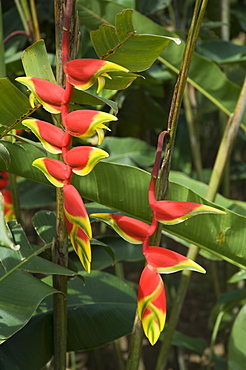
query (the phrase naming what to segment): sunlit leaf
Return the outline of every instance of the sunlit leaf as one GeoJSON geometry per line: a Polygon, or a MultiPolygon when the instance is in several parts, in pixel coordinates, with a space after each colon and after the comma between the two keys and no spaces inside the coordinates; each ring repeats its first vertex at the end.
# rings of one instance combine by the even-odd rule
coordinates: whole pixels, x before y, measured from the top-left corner
{"type": "MultiPolygon", "coordinates": [[[[150,178],[150,174],[137,168],[128,166],[102,162],[97,165],[92,173],[84,177],[82,182],[81,177],[75,175],[73,179],[73,183],[83,197],[119,211],[129,216],[137,218],[148,223],[150,222],[151,214],[148,202],[148,191],[150,178]]],[[[221,207],[218,207],[228,213],[225,215],[199,215],[178,225],[170,226],[164,226],[163,230],[171,234],[194,244],[209,251],[222,258],[243,268],[246,266],[246,252],[244,246],[244,241],[246,236],[245,221],[246,218],[221,207]],[[221,232],[226,235],[223,245],[216,243],[221,232]]],[[[12,161],[10,162],[9,172],[43,183],[47,184],[48,180],[36,169],[31,164],[35,159],[40,157],[40,152],[37,148],[25,143],[19,144],[12,144],[8,142],[3,142],[7,149],[11,154],[12,161]]],[[[199,203],[215,206],[216,205],[207,201],[185,186],[175,183],[171,183],[169,189],[168,200],[175,200],[199,203]]],[[[4,163],[0,161],[0,170],[5,171],[6,169],[4,163]]]]}

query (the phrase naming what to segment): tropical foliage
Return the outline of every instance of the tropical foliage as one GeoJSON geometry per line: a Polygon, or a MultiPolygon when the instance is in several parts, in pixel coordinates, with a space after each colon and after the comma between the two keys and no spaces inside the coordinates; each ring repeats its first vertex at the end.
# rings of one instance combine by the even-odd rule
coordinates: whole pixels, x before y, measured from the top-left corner
{"type": "Polygon", "coordinates": [[[232,3],[211,1],[134,1],[77,0],[31,1],[23,0],[2,5],[0,68],[0,172],[0,368],[7,369],[76,368],[77,351],[82,351],[90,359],[90,351],[107,345],[117,353],[114,368],[138,369],[140,361],[146,361],[146,369],[164,369],[168,363],[175,368],[180,348],[199,355],[201,366],[218,369],[244,369],[246,350],[240,345],[245,339],[245,309],[246,230],[245,179],[245,113],[246,98],[245,65],[245,8],[239,0],[232,3]],[[201,328],[190,321],[188,332],[181,321],[186,311],[184,301],[187,291],[198,304],[197,310],[203,312],[201,328]],[[145,333],[151,347],[160,339],[160,352],[154,364],[140,358],[145,333]],[[122,341],[128,335],[127,358],[123,354],[122,341]],[[202,327],[209,324],[210,328],[203,336],[202,327]],[[217,354],[217,343],[224,349],[221,354],[217,354]],[[199,272],[191,284],[192,271],[199,272]],[[208,361],[203,361],[203,353],[208,353],[208,361]],[[220,340],[220,331],[227,340],[220,340]]]}

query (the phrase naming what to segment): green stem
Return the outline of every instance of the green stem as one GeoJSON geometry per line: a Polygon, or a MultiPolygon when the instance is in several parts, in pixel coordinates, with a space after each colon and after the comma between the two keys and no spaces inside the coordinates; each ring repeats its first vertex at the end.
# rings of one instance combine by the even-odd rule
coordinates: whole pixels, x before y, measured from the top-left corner
{"type": "Polygon", "coordinates": [[[35,0],[30,0],[31,11],[33,23],[34,33],[34,40],[37,41],[40,39],[40,32],[38,20],[36,8],[35,4],[35,0]]]}
{"type": "Polygon", "coordinates": [[[208,200],[213,201],[216,194],[223,174],[224,168],[228,160],[234,142],[238,132],[243,115],[245,110],[246,104],[246,77],[237,103],[237,104],[233,115],[229,118],[226,126],[214,165],[207,192],[206,197],[208,200]]]}
{"type": "Polygon", "coordinates": [[[185,115],[189,133],[190,143],[191,147],[192,157],[197,174],[198,179],[199,181],[203,181],[202,160],[201,158],[200,145],[198,138],[198,136],[196,130],[194,117],[191,104],[190,101],[189,95],[189,91],[188,87],[192,87],[191,86],[187,86],[184,93],[184,107],[185,115]]]}
{"type": "MultiPolygon", "coordinates": [[[[62,275],[55,275],[53,278],[53,287],[61,292],[61,294],[53,294],[53,321],[54,343],[54,370],[66,370],[67,334],[67,277],[62,275]]],[[[56,213],[56,234],[57,236],[54,245],[52,256],[55,263],[65,267],[67,267],[68,261],[68,240],[63,208],[64,200],[63,192],[61,188],[56,188],[56,195],[57,206],[56,213]]],[[[56,50],[56,73],[57,83],[62,86],[64,80],[62,60],[62,48],[63,26],[63,21],[64,17],[63,10],[65,6],[65,0],[55,0],[54,6],[55,8],[55,18],[56,50]]]]}
{"type": "Polygon", "coordinates": [[[163,199],[167,196],[168,188],[168,179],[170,170],[172,154],[173,152],[175,137],[180,109],[189,71],[193,53],[205,10],[206,6],[208,0],[203,0],[201,7],[200,6],[201,0],[196,0],[195,7],[189,32],[187,39],[184,55],[182,63],[176,84],[174,88],[173,98],[172,99],[168,121],[168,130],[170,134],[170,139],[167,146],[163,162],[161,169],[159,186],[158,191],[158,199],[163,199]]]}
{"type": "MultiPolygon", "coordinates": [[[[66,368],[67,335],[67,277],[63,275],[54,275],[53,280],[53,287],[62,293],[60,294],[53,294],[53,321],[54,343],[54,370],[65,370],[66,368]]],[[[56,192],[57,192],[56,231],[57,236],[54,244],[52,256],[53,262],[66,268],[68,264],[68,244],[66,228],[63,209],[63,193],[61,188],[57,188],[56,192]]]]}
{"type": "Polygon", "coordinates": [[[221,36],[222,40],[229,41],[230,37],[230,0],[221,0],[221,36]]]}
{"type": "Polygon", "coordinates": [[[27,24],[25,15],[21,5],[20,0],[15,0],[16,7],[18,11],[23,27],[25,31],[29,38],[30,34],[29,29],[27,24]]]}
{"type": "Polygon", "coordinates": [[[137,370],[139,367],[139,362],[141,357],[142,347],[143,335],[144,337],[141,320],[140,322],[137,312],[136,314],[135,319],[135,320],[131,337],[130,347],[126,370],[137,370]]]}
{"type": "MultiPolygon", "coordinates": [[[[175,137],[180,109],[192,57],[206,7],[207,3],[207,0],[200,1],[196,1],[193,15],[185,50],[182,64],[175,87],[169,115],[168,128],[170,135],[170,139],[167,146],[161,170],[158,192],[158,199],[162,199],[165,198],[168,192],[168,180],[175,137]]],[[[157,362],[156,370],[160,370],[165,368],[167,361],[167,356],[175,329],[177,324],[190,279],[191,271],[184,271],[183,273],[178,291],[177,298],[173,306],[167,329],[165,331],[164,338],[157,362]]],[[[191,246],[188,252],[188,258],[195,259],[198,253],[198,248],[195,246],[191,246]]],[[[161,227],[157,230],[161,233],[161,227]]]]}
{"type": "Polygon", "coordinates": [[[56,54],[56,79],[58,84],[62,86],[64,85],[64,77],[62,63],[62,48],[63,32],[62,27],[63,29],[63,12],[64,0],[55,0],[54,3],[55,24],[55,34],[56,54]]]}
{"type": "Polygon", "coordinates": [[[209,359],[208,370],[211,370],[212,366],[212,359],[213,349],[217,336],[221,322],[225,312],[224,313],[224,310],[220,312],[217,317],[216,320],[213,330],[213,331],[210,344],[210,350],[209,359]]]}

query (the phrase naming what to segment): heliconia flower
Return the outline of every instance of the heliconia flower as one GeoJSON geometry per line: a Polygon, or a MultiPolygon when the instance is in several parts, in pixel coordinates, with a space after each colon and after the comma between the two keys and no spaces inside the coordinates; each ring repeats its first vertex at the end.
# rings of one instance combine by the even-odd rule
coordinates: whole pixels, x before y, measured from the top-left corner
{"type": "Polygon", "coordinates": [[[22,120],[22,124],[30,129],[37,137],[43,145],[46,150],[51,153],[55,154],[62,153],[62,148],[70,145],[71,141],[71,136],[67,133],[66,133],[60,128],[55,126],[50,123],[36,119],[31,118],[29,119],[22,120]]]}
{"type": "Polygon", "coordinates": [[[164,286],[163,282],[159,274],[151,269],[147,265],[144,269],[141,275],[139,284],[138,295],[138,315],[142,323],[145,335],[149,340],[152,346],[156,343],[159,338],[160,334],[164,328],[166,317],[166,298],[164,286]]]}
{"type": "Polygon", "coordinates": [[[124,239],[129,242],[133,244],[139,244],[143,243],[146,238],[150,235],[149,233],[150,225],[146,223],[136,219],[126,216],[117,214],[103,213],[96,213],[89,215],[103,221],[109,225],[124,239]]]}
{"type": "Polygon", "coordinates": [[[70,167],[62,162],[58,160],[50,158],[44,157],[43,158],[39,158],[35,160],[32,164],[44,173],[44,174],[47,178],[54,186],[59,187],[63,187],[65,182],[66,181],[70,178],[72,173],[70,167]]]}
{"type": "Polygon", "coordinates": [[[90,240],[87,235],[81,228],[74,224],[70,223],[66,217],[65,218],[66,224],[71,243],[74,249],[80,260],[82,265],[88,273],[90,273],[91,259],[91,251],[90,240]]]}
{"type": "Polygon", "coordinates": [[[65,184],[63,188],[64,196],[64,212],[67,219],[71,224],[81,228],[86,234],[90,239],[92,237],[92,233],[90,221],[85,207],[82,199],[79,193],[75,187],[73,185],[69,184],[65,184]]]}
{"type": "Polygon", "coordinates": [[[0,171],[0,190],[5,189],[7,187],[8,183],[8,173],[4,171],[0,171]]]}
{"type": "Polygon", "coordinates": [[[2,192],[4,203],[4,214],[6,222],[8,222],[16,218],[14,211],[14,207],[13,204],[11,191],[7,189],[3,189],[2,192]]]}
{"type": "Polygon", "coordinates": [[[98,87],[97,92],[100,92],[103,88],[105,84],[105,78],[111,79],[110,75],[107,73],[120,71],[129,72],[127,69],[117,64],[108,61],[97,59],[75,59],[77,60],[72,60],[67,63],[64,69],[68,82],[76,88],[80,90],[85,90],[91,87],[97,80],[98,82],[98,87]]]}
{"type": "Polygon", "coordinates": [[[88,138],[92,136],[96,133],[98,134],[98,143],[99,145],[103,142],[104,134],[103,129],[110,130],[107,126],[103,124],[104,122],[115,121],[117,120],[117,117],[108,113],[103,112],[94,110],[78,110],[72,112],[67,115],[64,121],[64,124],[68,133],[73,136],[76,136],[82,138],[88,138]]]}
{"type": "Polygon", "coordinates": [[[90,173],[95,166],[101,159],[109,156],[109,154],[103,150],[95,147],[85,146],[79,146],[73,148],[66,153],[64,155],[64,161],[71,167],[73,172],[78,175],[83,176],[84,176],[90,173]]]}
{"type": "Polygon", "coordinates": [[[32,93],[29,98],[31,106],[33,107],[35,106],[34,99],[35,98],[41,103],[46,110],[53,114],[60,113],[62,104],[64,104],[64,98],[65,90],[60,86],[54,83],[39,78],[33,77],[19,77],[15,79],[21,83],[25,85],[32,93]]]}
{"type": "Polygon", "coordinates": [[[225,214],[225,212],[213,207],[202,204],[189,202],[177,201],[169,201],[164,200],[160,201],[151,202],[150,206],[153,212],[153,215],[156,220],[166,225],[174,225],[182,222],[194,216],[201,214],[209,213],[220,214],[225,214]]]}
{"type": "Polygon", "coordinates": [[[171,273],[176,272],[182,270],[192,270],[197,272],[206,273],[205,269],[195,262],[180,254],[165,248],[154,246],[149,246],[144,253],[144,255],[148,264],[149,268],[159,273],[171,273]]]}

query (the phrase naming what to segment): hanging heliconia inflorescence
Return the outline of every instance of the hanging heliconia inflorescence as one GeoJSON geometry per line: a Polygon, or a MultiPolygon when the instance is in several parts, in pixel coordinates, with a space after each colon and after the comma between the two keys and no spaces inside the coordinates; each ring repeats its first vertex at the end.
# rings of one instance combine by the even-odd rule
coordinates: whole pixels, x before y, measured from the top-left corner
{"type": "Polygon", "coordinates": [[[163,143],[165,132],[162,132],[159,137],[156,158],[151,177],[149,191],[149,202],[152,212],[152,221],[151,225],[141,221],[124,215],[103,213],[96,213],[89,215],[103,221],[109,225],[123,238],[127,241],[134,244],[138,244],[142,243],[143,254],[146,261],[146,265],[140,277],[138,292],[138,315],[142,323],[145,334],[153,346],[156,343],[165,324],[166,314],[166,298],[164,284],[160,275],[176,272],[182,270],[190,270],[205,273],[205,270],[195,262],[173,251],[160,247],[150,245],[151,236],[155,233],[159,222],[168,225],[174,225],[184,221],[196,215],[206,213],[219,213],[223,214],[224,212],[209,206],[202,204],[188,202],[163,200],[157,201],[155,193],[155,186],[160,164],[163,143]]]}
{"type": "MultiPolygon", "coordinates": [[[[55,186],[63,189],[64,199],[64,210],[65,220],[70,241],[84,268],[89,273],[91,269],[91,252],[90,241],[92,234],[90,221],[82,199],[78,191],[71,183],[73,175],[85,176],[91,172],[96,164],[109,155],[104,150],[90,146],[79,146],[71,148],[72,137],[83,138],[89,138],[96,134],[100,145],[104,137],[104,130],[109,128],[104,124],[117,119],[114,115],[100,111],[86,109],[69,112],[69,104],[71,100],[73,87],[80,90],[85,90],[97,83],[99,92],[104,88],[106,79],[112,79],[111,72],[114,76],[118,73],[129,73],[127,69],[117,64],[103,60],[93,59],[80,59],[68,61],[68,32],[64,32],[63,49],[63,67],[66,79],[66,84],[64,88],[54,83],[35,77],[21,77],[16,80],[25,85],[31,91],[30,100],[32,107],[37,102],[52,114],[61,114],[61,128],[47,122],[32,118],[24,119],[23,124],[34,133],[48,152],[60,155],[60,159],[45,157],[36,159],[32,164],[43,172],[49,181],[55,186]]],[[[175,252],[156,246],[150,246],[150,239],[156,230],[158,222],[169,225],[174,225],[198,214],[205,213],[224,213],[217,209],[202,204],[175,201],[157,200],[155,194],[155,184],[158,172],[165,133],[163,132],[159,137],[156,159],[152,173],[149,191],[149,204],[152,210],[152,221],[151,225],[127,216],[118,214],[96,213],[91,216],[104,221],[114,228],[119,235],[131,243],[143,244],[143,254],[146,260],[146,265],[140,277],[138,296],[138,315],[142,322],[144,331],[152,346],[156,343],[164,327],[166,314],[166,301],[164,285],[160,274],[171,273],[182,270],[188,269],[204,273],[204,269],[193,261],[175,252]]]]}
{"type": "Polygon", "coordinates": [[[103,129],[108,129],[105,123],[118,120],[114,115],[102,111],[92,110],[77,110],[70,113],[68,108],[72,95],[72,87],[82,90],[86,90],[98,80],[98,91],[104,87],[104,78],[111,78],[109,72],[128,71],[115,63],[94,59],[78,59],[65,63],[64,68],[66,79],[66,85],[65,89],[54,83],[36,77],[20,77],[16,80],[25,85],[31,91],[30,101],[33,106],[37,100],[51,114],[61,114],[63,129],[48,122],[32,118],[25,119],[22,123],[34,133],[47,151],[53,154],[61,154],[62,158],[60,160],[47,157],[38,158],[33,162],[34,166],[41,170],[50,182],[56,187],[63,188],[64,198],[64,212],[68,233],[73,247],[86,271],[90,273],[91,257],[90,239],[92,235],[90,223],[83,201],[78,191],[71,183],[73,175],[85,176],[90,173],[99,161],[108,156],[107,152],[96,147],[88,146],[78,146],[71,148],[72,137],[89,138],[96,134],[98,135],[98,144],[102,142],[104,135],[103,129]]]}

